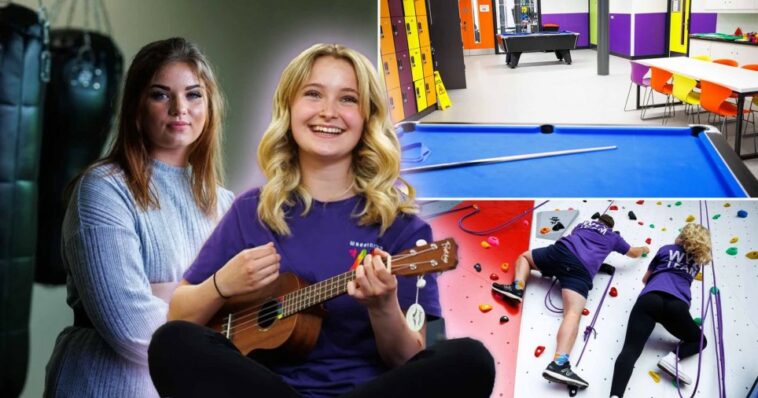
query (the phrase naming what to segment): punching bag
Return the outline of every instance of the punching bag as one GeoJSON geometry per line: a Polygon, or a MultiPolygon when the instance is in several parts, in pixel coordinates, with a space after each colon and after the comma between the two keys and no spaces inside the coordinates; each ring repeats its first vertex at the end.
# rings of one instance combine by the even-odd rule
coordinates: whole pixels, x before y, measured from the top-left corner
{"type": "Polygon", "coordinates": [[[35,281],[46,284],[65,284],[66,278],[61,257],[61,228],[66,206],[64,192],[68,184],[87,166],[99,158],[111,127],[118,97],[123,65],[122,55],[112,40],[106,35],[82,29],[67,28],[52,30],[50,36],[50,50],[52,57],[51,77],[47,89],[44,116],[44,130],[40,165],[38,215],[38,230],[35,281]]]}
{"type": "Polygon", "coordinates": [[[49,54],[46,49],[47,23],[43,12],[39,13],[17,5],[11,4],[0,8],[0,397],[17,397],[24,387],[28,364],[30,303],[33,279],[37,227],[38,167],[42,129],[44,90],[49,71],[49,54]]]}

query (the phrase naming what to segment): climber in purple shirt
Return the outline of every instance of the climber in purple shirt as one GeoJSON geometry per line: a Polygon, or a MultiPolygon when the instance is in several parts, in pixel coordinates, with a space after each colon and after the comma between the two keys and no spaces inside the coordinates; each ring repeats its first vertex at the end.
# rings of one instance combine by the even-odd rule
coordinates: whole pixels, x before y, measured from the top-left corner
{"type": "Polygon", "coordinates": [[[711,261],[711,241],[709,231],[700,224],[689,223],[683,229],[673,244],[661,247],[651,261],[648,269],[642,280],[645,285],[632,310],[628,323],[625,341],[621,352],[616,360],[612,382],[611,396],[622,397],[632,373],[635,364],[656,324],[660,323],[668,331],[681,340],[678,350],[678,355],[672,351],[658,362],[658,367],[685,384],[690,384],[693,380],[682,371],[677,362],[698,353],[707,344],[704,335],[701,343],[701,331],[690,314],[689,309],[691,302],[691,283],[704,265],[711,261]]]}
{"type": "Polygon", "coordinates": [[[577,336],[579,323],[593,279],[605,259],[612,251],[635,258],[649,252],[648,246],[632,247],[617,233],[613,231],[614,221],[610,215],[604,214],[596,220],[585,221],[576,226],[569,235],[558,240],[555,244],[525,252],[516,260],[515,280],[509,285],[493,283],[492,289],[507,299],[521,303],[526,285],[525,283],[532,269],[540,271],[543,276],[555,276],[560,284],[563,303],[563,318],[557,334],[557,344],[554,358],[543,372],[543,377],[549,380],[580,388],[588,387],[588,383],[571,370],[569,356],[577,336]]]}

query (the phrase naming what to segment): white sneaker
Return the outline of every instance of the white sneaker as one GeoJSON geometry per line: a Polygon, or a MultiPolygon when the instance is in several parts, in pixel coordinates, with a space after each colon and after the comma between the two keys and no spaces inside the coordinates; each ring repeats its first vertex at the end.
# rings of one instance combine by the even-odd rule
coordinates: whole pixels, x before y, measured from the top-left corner
{"type": "Polygon", "coordinates": [[[660,359],[657,365],[660,369],[664,371],[676,379],[678,377],[679,381],[685,384],[691,384],[692,382],[691,378],[684,373],[681,364],[678,367],[678,373],[677,370],[677,358],[675,352],[670,352],[664,357],[660,359]]]}

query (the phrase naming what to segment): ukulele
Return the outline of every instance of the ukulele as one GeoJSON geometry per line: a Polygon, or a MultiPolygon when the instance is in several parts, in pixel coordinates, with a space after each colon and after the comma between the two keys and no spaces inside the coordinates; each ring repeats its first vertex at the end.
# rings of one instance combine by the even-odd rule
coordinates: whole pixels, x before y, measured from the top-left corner
{"type": "MultiPolygon", "coordinates": [[[[230,298],[209,322],[208,326],[225,336],[245,355],[255,350],[266,350],[281,349],[300,357],[306,356],[316,343],[325,311],[321,308],[320,304],[347,292],[347,283],[355,279],[355,269],[310,285],[292,273],[282,273],[273,283],[257,291],[230,298]]],[[[415,247],[392,256],[387,262],[391,273],[395,275],[410,276],[453,269],[457,266],[457,245],[452,238],[415,247]]]]}

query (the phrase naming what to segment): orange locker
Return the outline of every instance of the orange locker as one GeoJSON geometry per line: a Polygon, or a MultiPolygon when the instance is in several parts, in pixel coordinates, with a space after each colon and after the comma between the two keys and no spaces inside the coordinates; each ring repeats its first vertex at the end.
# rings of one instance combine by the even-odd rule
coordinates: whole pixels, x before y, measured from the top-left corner
{"type": "Polygon", "coordinates": [[[421,53],[421,60],[423,71],[423,76],[425,77],[433,75],[433,71],[434,69],[433,64],[433,60],[431,54],[431,47],[423,47],[420,49],[421,53]]]}
{"type": "Polygon", "coordinates": [[[410,49],[416,49],[420,47],[418,31],[417,21],[416,17],[405,17],[406,35],[407,35],[408,47],[410,49]]]}
{"type": "Polygon", "coordinates": [[[382,67],[384,74],[385,87],[389,90],[399,87],[400,85],[396,55],[394,53],[382,55],[382,67]]]}
{"type": "Polygon", "coordinates": [[[412,80],[416,81],[424,77],[424,71],[422,63],[421,54],[421,49],[412,49],[409,53],[410,62],[411,66],[411,72],[412,80]]]}
{"type": "Polygon", "coordinates": [[[414,81],[414,86],[416,98],[416,103],[417,111],[420,112],[427,108],[426,91],[425,86],[425,82],[423,78],[414,81]]]}
{"type": "Polygon", "coordinates": [[[417,18],[417,27],[420,47],[430,47],[430,38],[428,24],[426,15],[418,15],[417,18]]]}
{"type": "Polygon", "coordinates": [[[390,15],[388,0],[380,0],[380,17],[382,18],[389,17],[390,15]]]}
{"type": "Polygon", "coordinates": [[[390,113],[393,124],[400,122],[404,119],[403,102],[400,86],[389,91],[389,105],[390,113]]]}
{"type": "Polygon", "coordinates": [[[380,49],[382,55],[386,54],[395,53],[394,39],[393,39],[391,19],[389,18],[381,18],[380,23],[380,49]]]}
{"type": "Polygon", "coordinates": [[[415,0],[403,0],[403,5],[404,15],[407,16],[412,16],[416,15],[415,6],[415,0]]]}
{"type": "Polygon", "coordinates": [[[437,103],[436,96],[435,80],[433,75],[429,76],[425,76],[424,80],[426,93],[427,105],[431,106],[437,103]]]}
{"type": "Polygon", "coordinates": [[[423,15],[425,16],[427,15],[426,4],[425,5],[426,0],[415,0],[414,3],[415,11],[417,16],[423,15]]]}

